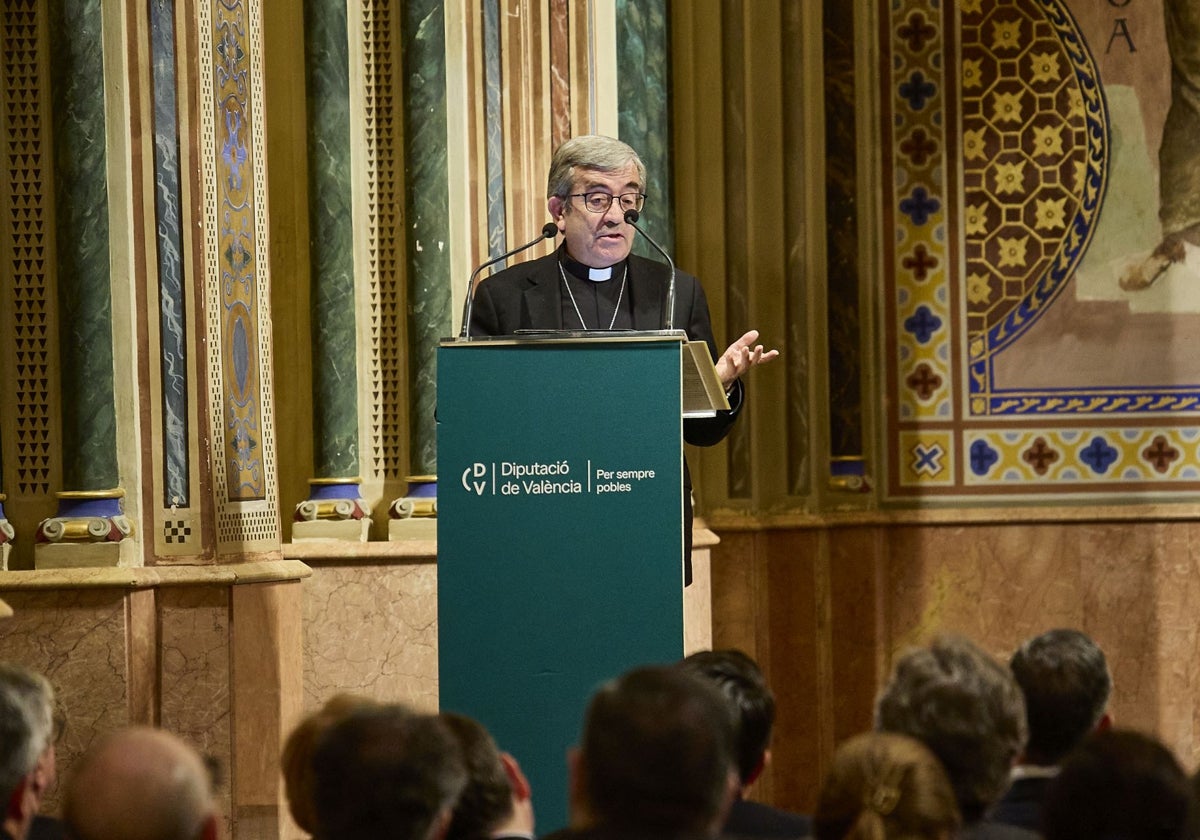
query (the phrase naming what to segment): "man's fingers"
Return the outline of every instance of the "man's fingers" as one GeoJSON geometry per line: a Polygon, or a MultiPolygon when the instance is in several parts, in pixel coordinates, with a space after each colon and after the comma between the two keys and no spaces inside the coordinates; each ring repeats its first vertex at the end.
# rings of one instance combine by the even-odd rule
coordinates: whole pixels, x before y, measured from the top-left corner
{"type": "Polygon", "coordinates": [[[735,343],[735,346],[749,347],[751,345],[759,338],[759,331],[752,329],[739,338],[735,343]]]}
{"type": "Polygon", "coordinates": [[[750,330],[729,346],[722,356],[721,361],[736,378],[740,376],[759,364],[772,360],[780,355],[778,350],[766,350],[764,345],[755,343],[759,336],[759,330],[750,330]]]}

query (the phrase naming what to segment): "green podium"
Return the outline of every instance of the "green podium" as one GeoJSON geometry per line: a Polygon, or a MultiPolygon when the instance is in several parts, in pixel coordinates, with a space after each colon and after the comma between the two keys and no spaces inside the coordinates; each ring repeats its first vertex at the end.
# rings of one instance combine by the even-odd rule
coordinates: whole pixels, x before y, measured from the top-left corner
{"type": "Polygon", "coordinates": [[[676,661],[683,653],[681,336],[623,333],[443,342],[438,354],[438,625],[440,708],[476,717],[521,764],[533,788],[539,835],[567,824],[567,750],[577,743],[586,702],[598,684],[640,663],[676,661]]]}

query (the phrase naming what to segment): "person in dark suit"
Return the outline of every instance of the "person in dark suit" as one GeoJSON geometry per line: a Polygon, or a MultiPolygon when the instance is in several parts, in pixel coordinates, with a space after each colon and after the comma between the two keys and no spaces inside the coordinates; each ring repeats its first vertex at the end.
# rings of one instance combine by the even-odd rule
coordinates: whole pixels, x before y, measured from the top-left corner
{"type": "Polygon", "coordinates": [[[1042,807],[1050,784],[1059,771],[1060,762],[1091,732],[1107,730],[1112,725],[1107,707],[1112,688],[1112,680],[1103,651],[1084,633],[1071,629],[1054,629],[1026,641],[1011,657],[1010,668],[1024,695],[1029,735],[1022,761],[1013,770],[1011,786],[990,815],[992,821],[1040,831],[1042,807]]]}
{"type": "Polygon", "coordinates": [[[443,840],[534,840],[534,814],[529,783],[515,758],[507,752],[501,752],[491,735],[481,723],[467,716],[443,711],[438,716],[453,735],[459,746],[467,773],[467,782],[454,807],[449,827],[443,840]]]}
{"type": "Polygon", "coordinates": [[[0,663],[0,795],[4,804],[3,818],[0,822],[0,838],[7,840],[26,840],[37,818],[40,807],[57,778],[54,732],[54,690],[42,675],[12,663],[0,663]]]}
{"type": "Polygon", "coordinates": [[[305,716],[290,733],[285,741],[281,758],[281,765],[285,796],[291,816],[296,825],[310,836],[316,835],[318,828],[314,802],[314,785],[312,757],[315,746],[322,734],[337,722],[357,709],[375,706],[377,702],[367,697],[346,693],[340,693],[332,697],[319,709],[305,716]]]}
{"type": "Polygon", "coordinates": [[[1100,838],[1119,838],[1123,840],[1192,840],[1196,837],[1191,783],[1173,753],[1153,737],[1136,732],[1111,729],[1088,735],[1063,761],[1061,772],[1050,787],[1043,811],[1042,836],[1047,840],[1096,840],[1100,838]]]}
{"type": "Polygon", "coordinates": [[[419,714],[397,703],[360,707],[341,718],[318,737],[312,756],[314,802],[319,840],[443,840],[448,829],[455,803],[469,780],[459,745],[450,730],[436,715],[419,714]]]}
{"type": "Polygon", "coordinates": [[[682,668],[712,683],[725,697],[735,718],[737,733],[737,757],[740,786],[723,829],[723,834],[747,838],[799,838],[808,836],[812,828],[810,818],[745,798],[747,791],[759,777],[770,759],[770,741],[775,715],[774,697],[758,664],[742,651],[733,649],[698,651],[683,659],[680,664],[682,668]]]}
{"type": "Polygon", "coordinates": [[[733,717],[720,693],[710,684],[676,666],[638,667],[601,686],[591,699],[585,715],[580,746],[568,755],[570,828],[548,835],[544,840],[716,840],[737,785],[735,753],[736,741],[733,717]]]}
{"type": "Polygon", "coordinates": [[[910,651],[897,660],[891,677],[876,703],[876,730],[907,735],[921,741],[942,763],[953,788],[964,825],[956,836],[962,840],[1032,840],[1038,835],[1022,828],[988,821],[987,812],[1008,788],[1010,771],[1023,750],[1027,736],[1023,695],[1008,668],[962,637],[942,637],[925,647],[910,651]]]}
{"type": "MultiPolygon", "coordinates": [[[[624,220],[627,210],[642,210],[647,170],[635,150],[619,140],[591,134],[566,141],[554,153],[548,178],[547,207],[564,240],[553,254],[508,268],[482,282],[475,291],[469,330],[471,336],[513,335],[520,330],[662,330],[670,272],[667,265],[630,254],[636,230],[624,220]]],[[[684,441],[702,447],[716,444],[726,436],[744,406],[743,373],[779,355],[757,343],[758,331],[748,331],[718,356],[705,294],[695,276],[676,272],[675,326],[686,331],[689,340],[706,342],[729,400],[730,410],[718,412],[716,418],[690,419],[684,422],[684,441]]],[[[690,474],[684,464],[684,498],[685,582],[689,582],[692,515],[690,474]]]]}

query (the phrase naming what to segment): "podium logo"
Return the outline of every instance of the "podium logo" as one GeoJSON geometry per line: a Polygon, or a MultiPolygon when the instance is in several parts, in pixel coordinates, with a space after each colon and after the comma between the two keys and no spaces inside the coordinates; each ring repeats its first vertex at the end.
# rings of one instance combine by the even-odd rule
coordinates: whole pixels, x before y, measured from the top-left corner
{"type": "Polygon", "coordinates": [[[623,466],[611,469],[595,467],[591,459],[586,460],[586,469],[581,473],[573,468],[568,458],[554,461],[515,462],[506,460],[497,462],[475,462],[462,471],[460,482],[465,491],[478,497],[491,496],[544,496],[585,494],[592,495],[635,492],[642,483],[656,481],[656,470],[651,468],[630,468],[623,466]]]}
{"type": "Polygon", "coordinates": [[[487,473],[487,465],[482,463],[477,462],[465,470],[462,475],[462,486],[469,492],[475,492],[478,496],[483,496],[488,486],[487,473]]]}

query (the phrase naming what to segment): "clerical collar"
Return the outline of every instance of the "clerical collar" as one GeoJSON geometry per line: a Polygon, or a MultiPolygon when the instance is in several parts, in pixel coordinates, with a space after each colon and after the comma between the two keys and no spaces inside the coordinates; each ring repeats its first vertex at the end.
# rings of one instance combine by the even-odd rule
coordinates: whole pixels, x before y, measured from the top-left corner
{"type": "Polygon", "coordinates": [[[622,266],[621,262],[613,266],[602,268],[591,268],[571,258],[564,249],[560,255],[560,262],[565,269],[578,279],[599,282],[610,280],[615,276],[614,271],[622,266]]]}

